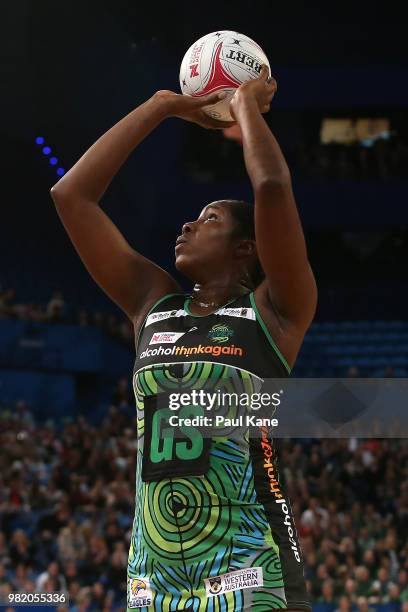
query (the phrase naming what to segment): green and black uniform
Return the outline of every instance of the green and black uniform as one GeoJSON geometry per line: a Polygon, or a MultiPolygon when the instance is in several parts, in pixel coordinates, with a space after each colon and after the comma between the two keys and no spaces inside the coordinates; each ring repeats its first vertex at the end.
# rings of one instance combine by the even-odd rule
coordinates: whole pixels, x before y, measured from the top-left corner
{"type": "Polygon", "coordinates": [[[206,414],[205,407],[198,405],[181,407],[177,412],[170,410],[170,395],[202,389],[214,393],[259,393],[264,379],[287,377],[290,371],[260,316],[252,292],[234,300],[210,315],[196,316],[189,311],[189,298],[178,294],[165,296],[151,310],[139,335],[133,381],[137,407],[136,507],[128,563],[128,610],[137,609],[146,612],[188,610],[192,612],[264,612],[285,608],[312,610],[306,592],[303,574],[303,562],[290,504],[279,481],[274,445],[268,433],[251,438],[248,431],[239,438],[216,436],[204,439],[197,428],[180,426],[179,432],[168,424],[171,415],[190,417],[206,414]]]}

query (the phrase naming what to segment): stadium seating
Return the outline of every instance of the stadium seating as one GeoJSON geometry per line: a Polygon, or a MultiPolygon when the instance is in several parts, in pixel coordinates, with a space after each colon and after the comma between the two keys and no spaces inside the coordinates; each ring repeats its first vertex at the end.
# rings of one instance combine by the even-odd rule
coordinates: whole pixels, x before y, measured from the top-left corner
{"type": "Polygon", "coordinates": [[[321,322],[314,323],[305,338],[295,369],[294,374],[301,377],[343,377],[349,375],[349,369],[353,367],[357,368],[357,374],[363,377],[370,376],[396,376],[405,377],[408,372],[408,322],[402,321],[344,321],[340,322],[321,322]]]}

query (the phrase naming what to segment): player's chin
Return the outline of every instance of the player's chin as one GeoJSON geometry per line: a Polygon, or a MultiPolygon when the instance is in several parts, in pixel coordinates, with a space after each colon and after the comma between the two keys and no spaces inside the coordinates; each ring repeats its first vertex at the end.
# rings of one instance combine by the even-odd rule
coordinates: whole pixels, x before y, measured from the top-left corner
{"type": "Polygon", "coordinates": [[[185,269],[189,268],[191,264],[191,258],[184,254],[176,254],[175,259],[175,266],[178,271],[184,273],[185,269]]]}
{"type": "Polygon", "coordinates": [[[192,258],[185,254],[177,254],[175,260],[175,266],[177,271],[184,275],[188,279],[193,281],[195,280],[195,276],[194,272],[195,268],[192,258]]]}

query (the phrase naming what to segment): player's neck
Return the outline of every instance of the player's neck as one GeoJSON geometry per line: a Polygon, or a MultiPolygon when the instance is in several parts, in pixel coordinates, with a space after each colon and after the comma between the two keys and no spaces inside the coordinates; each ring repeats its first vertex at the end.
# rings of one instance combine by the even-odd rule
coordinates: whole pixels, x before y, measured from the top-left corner
{"type": "Polygon", "coordinates": [[[191,302],[201,308],[210,310],[219,307],[236,298],[249,292],[249,288],[238,282],[232,283],[225,283],[214,281],[216,282],[205,284],[196,284],[191,294],[191,302]]]}

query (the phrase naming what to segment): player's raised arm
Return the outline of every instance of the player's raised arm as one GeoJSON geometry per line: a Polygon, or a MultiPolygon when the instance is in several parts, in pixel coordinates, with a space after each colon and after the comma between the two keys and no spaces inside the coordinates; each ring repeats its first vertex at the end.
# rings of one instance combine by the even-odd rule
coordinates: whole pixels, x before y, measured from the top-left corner
{"type": "MultiPolygon", "coordinates": [[[[201,107],[217,100],[218,94],[195,99],[166,92],[157,92],[153,97],[126,116],[95,142],[79,160],[51,190],[51,195],[61,219],[80,257],[93,278],[110,297],[118,304],[131,320],[136,318],[157,299],[167,293],[180,291],[178,285],[170,275],[158,266],[135,251],[99,205],[100,200],[114,177],[135,147],[165,118],[176,115],[179,111],[194,115],[200,113],[201,107]]],[[[208,118],[205,127],[215,127],[208,118]]]]}
{"type": "Polygon", "coordinates": [[[304,236],[292,189],[290,173],[280,147],[261,114],[267,111],[276,90],[276,82],[272,79],[268,79],[268,69],[263,67],[260,78],[243,84],[236,92],[231,103],[231,110],[241,128],[245,163],[253,188],[255,200],[255,218],[256,240],[258,254],[266,276],[266,286],[270,301],[281,322],[294,324],[299,331],[305,331],[314,315],[317,298],[316,284],[308,260],[304,236]]]}

